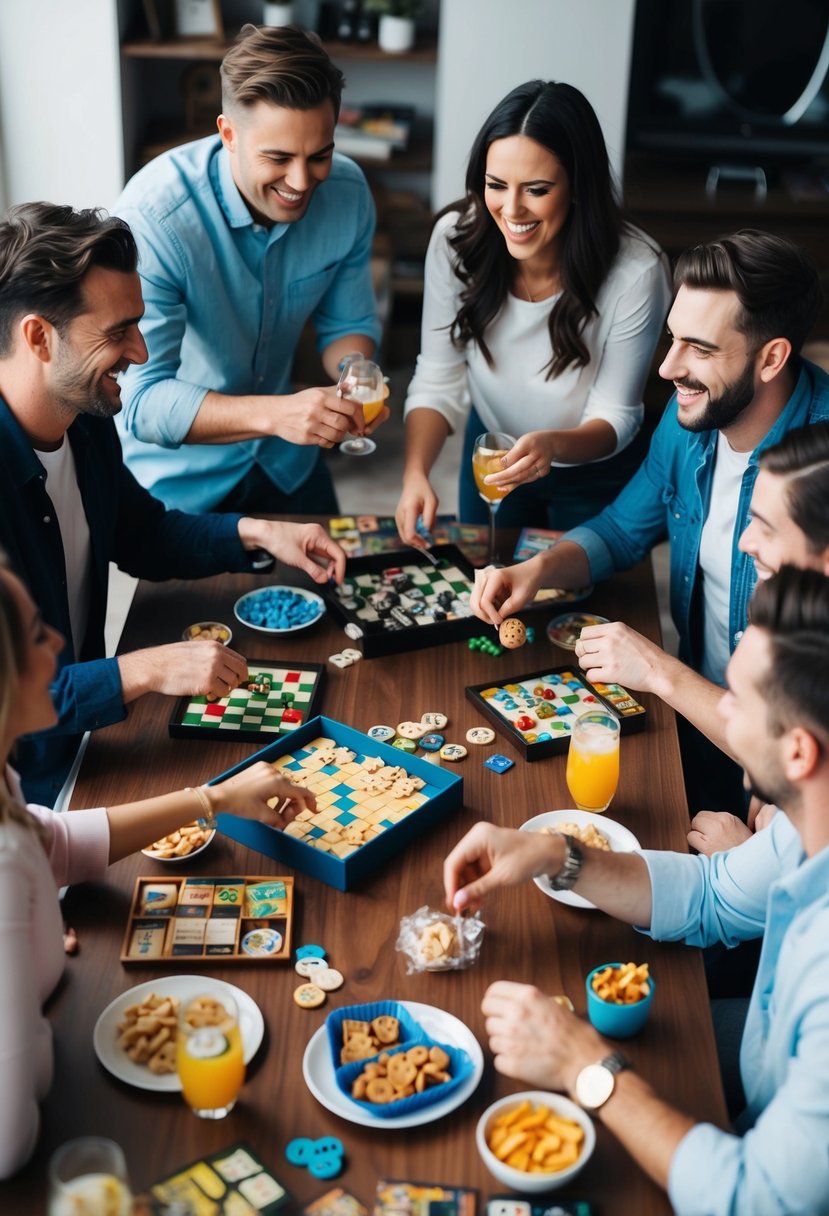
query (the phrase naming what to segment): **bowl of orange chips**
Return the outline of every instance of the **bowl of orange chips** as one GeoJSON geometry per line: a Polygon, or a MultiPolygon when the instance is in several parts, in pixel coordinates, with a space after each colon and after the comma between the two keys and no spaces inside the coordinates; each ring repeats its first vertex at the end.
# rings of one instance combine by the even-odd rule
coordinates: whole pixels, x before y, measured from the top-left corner
{"type": "Polygon", "coordinates": [[[476,1142],[480,1156],[490,1173],[508,1188],[526,1193],[542,1193],[561,1187],[581,1171],[594,1151],[596,1138],[592,1120],[578,1105],[560,1094],[540,1091],[529,1091],[511,1095],[492,1104],[480,1118],[476,1131],[476,1142]]]}
{"type": "Polygon", "coordinates": [[[654,982],[649,972],[648,963],[638,964],[629,962],[604,964],[590,972],[586,979],[587,1009],[588,1018],[598,1032],[614,1038],[628,1038],[639,1032],[647,1022],[654,993],[654,982]]]}

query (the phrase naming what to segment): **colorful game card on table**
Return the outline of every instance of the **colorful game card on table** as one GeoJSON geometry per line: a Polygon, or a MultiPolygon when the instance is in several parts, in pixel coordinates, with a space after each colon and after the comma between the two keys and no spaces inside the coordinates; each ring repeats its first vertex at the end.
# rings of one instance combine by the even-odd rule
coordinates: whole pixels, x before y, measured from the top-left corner
{"type": "Polygon", "coordinates": [[[620,719],[622,733],[633,733],[644,728],[647,711],[627,691],[617,684],[590,684],[577,668],[563,667],[543,670],[508,678],[497,684],[489,683],[466,687],[467,698],[497,729],[517,746],[526,760],[533,761],[567,751],[573,722],[582,713],[597,709],[607,709],[620,719]]]}
{"type": "Polygon", "coordinates": [[[449,1216],[475,1216],[477,1205],[477,1193],[474,1189],[417,1182],[379,1180],[377,1185],[374,1209],[374,1216],[449,1216]]]}
{"type": "Polygon", "coordinates": [[[288,1193],[247,1143],[238,1142],[225,1149],[209,1154],[149,1187],[154,1213],[160,1214],[180,1209],[184,1212],[214,1216],[236,1216],[243,1213],[254,1213],[258,1216],[275,1216],[291,1201],[288,1193]]]}
{"type": "Polygon", "coordinates": [[[260,742],[270,737],[286,736],[312,718],[317,710],[325,672],[323,665],[270,660],[250,660],[247,682],[234,689],[225,697],[212,701],[202,696],[179,698],[167,729],[171,737],[260,742]]]}

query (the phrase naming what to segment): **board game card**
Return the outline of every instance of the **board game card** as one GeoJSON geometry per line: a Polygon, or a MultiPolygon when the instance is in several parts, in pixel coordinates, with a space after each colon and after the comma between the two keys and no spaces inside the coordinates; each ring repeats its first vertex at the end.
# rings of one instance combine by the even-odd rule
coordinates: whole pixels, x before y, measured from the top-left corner
{"type": "Polygon", "coordinates": [[[418,1183],[402,1181],[379,1180],[377,1186],[373,1216],[476,1216],[477,1192],[471,1188],[445,1186],[441,1184],[418,1183]]]}
{"type": "Polygon", "coordinates": [[[589,1202],[577,1200],[545,1201],[522,1199],[512,1195],[495,1195],[490,1197],[486,1209],[486,1216],[592,1216],[593,1210],[589,1202]]]}
{"type": "Polygon", "coordinates": [[[185,1210],[197,1213],[210,1211],[211,1216],[234,1216],[238,1213],[254,1210],[258,1216],[276,1216],[290,1201],[290,1195],[246,1142],[240,1142],[195,1161],[149,1187],[154,1212],[160,1216],[177,1203],[185,1210]]]}
{"type": "Polygon", "coordinates": [[[303,1208],[303,1216],[368,1216],[368,1210],[356,1197],[340,1187],[335,1187],[317,1198],[303,1208]]]}

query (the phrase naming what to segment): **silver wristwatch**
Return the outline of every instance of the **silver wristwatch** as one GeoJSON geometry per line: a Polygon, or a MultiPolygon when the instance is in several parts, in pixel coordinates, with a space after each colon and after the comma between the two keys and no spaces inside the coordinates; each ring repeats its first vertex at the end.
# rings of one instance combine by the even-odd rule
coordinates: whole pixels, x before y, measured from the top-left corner
{"type": "Polygon", "coordinates": [[[560,833],[565,843],[565,857],[561,868],[556,875],[547,877],[551,887],[555,891],[567,891],[573,887],[581,871],[584,861],[584,854],[579,842],[572,836],[565,833],[560,833]]]}
{"type": "Polygon", "coordinates": [[[614,1090],[618,1073],[624,1069],[632,1067],[632,1063],[620,1052],[614,1052],[596,1063],[584,1067],[577,1076],[574,1095],[579,1105],[589,1112],[595,1112],[609,1099],[614,1090]]]}

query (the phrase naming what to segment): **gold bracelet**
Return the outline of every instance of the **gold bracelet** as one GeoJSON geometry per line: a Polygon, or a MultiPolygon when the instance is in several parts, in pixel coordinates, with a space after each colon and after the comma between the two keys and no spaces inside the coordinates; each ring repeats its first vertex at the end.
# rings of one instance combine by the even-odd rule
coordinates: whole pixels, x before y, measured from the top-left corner
{"type": "Polygon", "coordinates": [[[202,787],[185,787],[185,792],[194,794],[198,800],[203,813],[199,820],[199,825],[209,830],[216,829],[216,818],[206,794],[202,787]]]}

